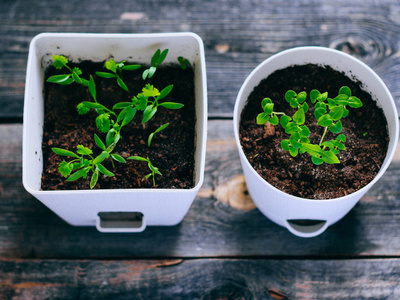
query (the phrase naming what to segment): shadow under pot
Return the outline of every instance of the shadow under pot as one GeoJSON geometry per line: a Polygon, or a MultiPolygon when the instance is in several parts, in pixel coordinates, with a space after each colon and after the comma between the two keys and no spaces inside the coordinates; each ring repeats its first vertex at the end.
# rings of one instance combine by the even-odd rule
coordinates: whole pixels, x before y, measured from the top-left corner
{"type": "Polygon", "coordinates": [[[234,113],[234,133],[248,190],[253,200],[262,213],[276,223],[286,228],[295,235],[301,237],[314,237],[322,233],[330,226],[345,216],[368,190],[378,181],[390,164],[396,148],[399,133],[397,112],[392,96],[383,82],[370,67],[353,57],[337,50],[320,47],[300,47],[281,52],[264,61],[250,74],[243,84],[237,97],[234,113]]]}

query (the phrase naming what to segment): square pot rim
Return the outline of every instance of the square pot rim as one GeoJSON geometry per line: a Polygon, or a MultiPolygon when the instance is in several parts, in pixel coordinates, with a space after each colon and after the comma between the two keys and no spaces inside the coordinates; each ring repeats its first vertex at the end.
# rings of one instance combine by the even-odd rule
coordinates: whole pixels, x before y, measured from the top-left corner
{"type": "Polygon", "coordinates": [[[207,89],[206,70],[204,45],[203,41],[199,35],[193,32],[178,32],[156,33],[106,33],[44,32],[38,34],[32,38],[29,47],[26,76],[26,86],[24,94],[23,136],[22,163],[22,182],[25,189],[32,195],[66,195],[115,193],[119,194],[146,193],[156,194],[165,193],[192,194],[200,189],[204,181],[204,175],[206,151],[207,131],[207,89]],[[31,65],[34,58],[33,51],[38,41],[51,38],[49,39],[68,38],[76,38],[80,39],[97,38],[105,38],[118,40],[129,39],[152,39],[155,41],[160,38],[194,38],[198,46],[202,84],[202,105],[203,115],[202,120],[203,126],[198,128],[202,131],[201,147],[195,146],[200,151],[199,160],[200,158],[198,170],[199,174],[197,182],[192,188],[127,188],[105,189],[63,190],[47,190],[35,189],[30,186],[27,181],[26,165],[27,161],[27,150],[26,141],[27,137],[26,130],[27,123],[26,119],[27,111],[27,105],[29,93],[31,65]]]}

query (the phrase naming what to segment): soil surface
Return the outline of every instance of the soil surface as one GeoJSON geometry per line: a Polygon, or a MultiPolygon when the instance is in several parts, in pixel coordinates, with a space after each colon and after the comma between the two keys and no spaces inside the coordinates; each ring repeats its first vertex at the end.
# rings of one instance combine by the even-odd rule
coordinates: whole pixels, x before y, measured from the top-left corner
{"type": "MultiPolygon", "coordinates": [[[[176,110],[159,107],[155,116],[143,126],[141,122],[143,113],[138,111],[132,122],[123,128],[121,132],[122,137],[113,152],[123,157],[136,156],[149,157],[154,166],[158,167],[163,176],[156,175],[156,188],[192,188],[194,183],[195,119],[194,73],[190,66],[185,71],[178,65],[171,64],[159,67],[153,77],[145,81],[141,78],[144,66],[134,71],[124,71],[123,79],[129,89],[129,93],[119,87],[115,78],[107,79],[96,76],[95,71],[108,72],[103,67],[104,63],[95,63],[88,61],[84,61],[77,64],[68,64],[72,67],[76,66],[82,69],[83,73],[80,77],[88,79],[89,75],[93,75],[96,85],[97,101],[110,109],[117,102],[130,102],[133,96],[137,95],[147,83],[154,85],[159,91],[171,84],[174,86],[170,94],[159,102],[175,102],[184,104],[183,108],[176,110]],[[169,123],[168,127],[154,136],[150,148],[147,144],[148,136],[164,123],[169,123]]],[[[98,114],[92,109],[87,115],[78,115],[76,108],[77,104],[83,101],[93,101],[87,88],[75,83],[65,86],[45,82],[45,117],[43,143],[42,147],[43,151],[44,169],[42,179],[42,190],[64,190],[89,189],[90,177],[72,182],[68,182],[58,171],[59,163],[64,159],[69,162],[69,158],[59,156],[52,152],[51,147],[57,147],[76,152],[76,146],[81,144],[93,150],[95,156],[102,152],[93,140],[95,132],[104,142],[106,134],[99,131],[96,126],[95,120],[98,114]]],[[[126,164],[114,161],[115,168],[109,159],[102,163],[107,169],[114,173],[115,177],[108,177],[100,174],[96,189],[127,188],[153,188],[151,177],[146,180],[141,180],[150,172],[146,162],[127,160],[126,164]]],[[[63,70],[57,71],[52,66],[47,69],[46,79],[51,75],[67,73],[63,70]]]]}
{"type": "MultiPolygon", "coordinates": [[[[254,88],[242,113],[240,124],[240,135],[241,145],[251,165],[264,179],[277,188],[289,194],[310,199],[329,199],[343,196],[354,192],[368,184],[376,176],[385,158],[389,140],[386,119],[381,109],[377,107],[370,94],[362,90],[362,84],[354,78],[350,78],[328,66],[309,65],[295,66],[276,71],[254,88]],[[326,91],[329,97],[336,97],[341,86],[348,86],[352,91],[352,95],[357,97],[364,103],[361,108],[353,109],[348,107],[350,113],[346,118],[342,118],[343,129],[341,133],[346,135],[346,149],[338,154],[340,164],[324,164],[317,166],[312,163],[310,155],[306,153],[300,154],[294,158],[280,147],[281,140],[289,138],[280,124],[273,126],[269,123],[262,126],[256,124],[256,116],[262,112],[261,100],[268,96],[275,104],[274,111],[285,112],[288,116],[293,116],[295,110],[290,107],[284,98],[286,91],[291,89],[298,93],[302,91],[307,91],[307,103],[311,106],[306,115],[306,124],[311,132],[310,138],[311,143],[318,143],[323,132],[323,128],[316,125],[316,120],[313,114],[314,109],[309,98],[310,90],[317,89],[322,93],[326,91]]],[[[328,131],[324,141],[332,140],[337,136],[328,131]]]]}

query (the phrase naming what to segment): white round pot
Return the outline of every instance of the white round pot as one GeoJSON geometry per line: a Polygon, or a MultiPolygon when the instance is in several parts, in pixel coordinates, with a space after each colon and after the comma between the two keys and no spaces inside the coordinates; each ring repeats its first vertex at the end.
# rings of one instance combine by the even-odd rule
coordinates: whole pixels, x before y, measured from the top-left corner
{"type": "Polygon", "coordinates": [[[276,223],[287,228],[293,234],[300,237],[314,237],[324,232],[330,226],[345,216],[359,200],[380,178],[388,167],[393,157],[397,144],[399,132],[398,116],[394,101],[387,87],[374,71],[365,64],[352,56],[336,50],[320,47],[300,47],[287,50],[274,55],[262,63],[252,71],[243,84],[237,96],[234,112],[234,133],[244,174],[249,192],[254,202],[263,214],[276,223]],[[350,78],[355,77],[363,83],[363,89],[371,94],[373,98],[383,110],[388,124],[388,131],[390,140],[386,157],[380,170],[374,180],[361,189],[347,196],[331,199],[311,200],[298,197],[288,194],[276,188],[263,179],[252,167],[246,157],[240,143],[239,136],[239,126],[241,113],[247,102],[248,96],[259,83],[275,71],[294,65],[310,64],[327,65],[338,71],[343,72],[350,78]]]}

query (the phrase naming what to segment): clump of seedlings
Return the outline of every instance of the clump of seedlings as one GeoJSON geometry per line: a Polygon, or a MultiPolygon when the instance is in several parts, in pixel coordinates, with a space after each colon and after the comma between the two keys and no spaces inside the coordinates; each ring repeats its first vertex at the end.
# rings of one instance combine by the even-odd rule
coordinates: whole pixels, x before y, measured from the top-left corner
{"type": "Polygon", "coordinates": [[[345,147],[346,137],[344,134],[339,134],[342,131],[342,124],[341,119],[347,117],[349,113],[347,106],[354,108],[358,108],[363,105],[360,99],[351,95],[351,91],[349,87],[345,86],[339,89],[338,95],[334,98],[328,98],[328,92],[321,93],[315,89],[310,92],[310,99],[312,104],[314,104],[314,115],[317,121],[317,125],[323,127],[324,130],[318,143],[314,144],[309,141],[310,129],[305,125],[306,117],[306,112],[310,109],[306,101],[307,97],[307,93],[303,91],[298,94],[292,90],[287,91],[285,95],[285,99],[291,107],[298,110],[291,117],[282,112],[274,112],[274,104],[270,98],[264,98],[261,103],[263,112],[257,115],[257,124],[263,125],[269,122],[275,126],[279,124],[285,129],[285,133],[290,137],[281,141],[281,145],[282,149],[289,152],[292,157],[296,157],[300,153],[308,153],[311,157],[312,162],[317,165],[324,163],[331,164],[336,164],[341,163],[336,155],[347,148],[345,147]],[[323,141],[328,130],[334,134],[338,134],[337,138],[327,141],[323,141]]]}
{"type": "MultiPolygon", "coordinates": [[[[172,84],[160,90],[150,84],[145,84],[141,91],[128,102],[118,102],[111,109],[97,101],[96,85],[92,75],[87,79],[81,78],[82,72],[79,68],[69,68],[68,59],[60,55],[53,55],[53,65],[57,70],[65,69],[69,71],[65,74],[52,76],[47,79],[48,82],[67,85],[75,82],[87,87],[91,97],[90,101],[83,101],[77,105],[78,114],[83,115],[93,109],[97,114],[95,122],[99,131],[107,134],[104,142],[94,133],[94,143],[103,151],[95,157],[91,148],[78,144],[76,153],[71,151],[59,148],[52,148],[52,151],[59,155],[71,158],[71,160],[61,162],[58,169],[59,173],[70,181],[74,181],[82,178],[86,179],[91,173],[90,188],[93,189],[97,183],[100,173],[106,176],[115,176],[113,172],[106,169],[102,163],[109,159],[114,167],[114,161],[120,163],[128,163],[123,157],[113,152],[121,138],[122,129],[132,121],[139,110],[143,112],[141,123],[145,124],[153,118],[160,107],[168,109],[179,109],[183,107],[182,103],[160,101],[170,94],[173,88],[172,84]]],[[[110,72],[96,72],[97,76],[111,79],[116,78],[119,87],[128,92],[129,90],[123,79],[123,72],[140,69],[140,65],[129,65],[124,61],[118,63],[111,59],[105,62],[104,67],[110,72]]],[[[152,77],[160,65],[165,59],[168,53],[168,49],[162,50],[158,49],[152,57],[150,67],[143,72],[142,77],[144,79],[152,77]]],[[[158,168],[154,166],[150,159],[139,156],[131,156],[126,159],[147,162],[150,172],[142,180],[152,178],[153,186],[156,187],[155,175],[162,175],[158,168]]],[[[165,123],[148,136],[148,147],[150,147],[155,134],[167,128],[170,123],[165,123]]]]}

